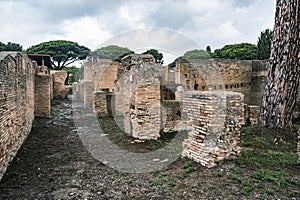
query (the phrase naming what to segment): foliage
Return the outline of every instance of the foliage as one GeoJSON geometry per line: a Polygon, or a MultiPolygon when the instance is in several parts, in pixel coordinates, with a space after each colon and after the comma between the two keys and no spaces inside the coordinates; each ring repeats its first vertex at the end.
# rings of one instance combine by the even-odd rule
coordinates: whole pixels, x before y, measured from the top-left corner
{"type": "Polygon", "coordinates": [[[149,54],[153,55],[154,59],[155,57],[155,62],[161,64],[163,64],[163,59],[162,61],[163,57],[163,54],[158,52],[158,50],[154,49],[151,49],[147,50],[148,51],[141,53],[144,54],[149,54]]]}
{"type": "Polygon", "coordinates": [[[78,81],[79,77],[80,68],[79,68],[75,66],[72,66],[68,67],[64,67],[61,69],[68,72],[68,78],[67,82],[68,84],[72,84],[74,82],[78,81]]]}
{"type": "Polygon", "coordinates": [[[9,42],[6,44],[5,44],[1,42],[0,43],[0,51],[23,51],[23,49],[21,45],[16,43],[10,42],[9,42]]]}
{"type": "Polygon", "coordinates": [[[207,45],[206,50],[208,53],[211,53],[211,48],[212,47],[208,46],[207,45]]]}
{"type": "Polygon", "coordinates": [[[249,60],[256,59],[257,51],[257,46],[253,44],[245,43],[241,43],[237,44],[232,44],[226,45],[220,49],[216,49],[213,54],[213,57],[216,58],[238,59],[245,60],[249,60]]]}
{"type": "Polygon", "coordinates": [[[195,171],[196,171],[196,167],[194,165],[192,161],[187,161],[187,163],[186,161],[182,167],[184,169],[183,176],[186,177],[190,176],[191,173],[195,171]]]}
{"type": "Polygon", "coordinates": [[[54,69],[59,70],[68,65],[77,61],[85,59],[89,54],[91,50],[84,46],[82,46],[75,42],[63,40],[54,40],[56,41],[51,41],[38,44],[31,47],[26,50],[26,53],[31,54],[49,54],[51,57],[51,64],[53,65],[54,69]]]}
{"type": "Polygon", "coordinates": [[[123,57],[128,56],[126,55],[134,54],[134,51],[131,51],[131,50],[127,52],[123,54],[122,54],[117,58],[112,61],[115,61],[121,63],[123,57]]]}
{"type": "Polygon", "coordinates": [[[257,48],[257,59],[261,60],[265,59],[269,59],[271,50],[272,35],[273,35],[271,30],[269,29],[264,30],[266,31],[261,32],[259,38],[258,37],[257,48]]]}
{"type": "MultiPolygon", "coordinates": [[[[176,61],[180,60],[197,59],[206,59],[211,58],[211,53],[208,51],[196,49],[188,51],[187,51],[184,55],[177,58],[171,63],[168,65],[169,69],[174,69],[176,65],[176,61]]],[[[210,50],[210,46],[209,47],[208,45],[207,50],[210,50]]]]}
{"type": "Polygon", "coordinates": [[[206,59],[211,57],[209,53],[210,52],[208,52],[204,50],[195,49],[193,50],[187,51],[182,58],[185,59],[206,59]]]}
{"type": "Polygon", "coordinates": [[[93,58],[104,59],[110,59],[119,62],[121,62],[121,59],[125,56],[131,54],[135,53],[134,52],[127,48],[121,47],[115,45],[111,45],[109,46],[103,47],[92,52],[91,53],[88,57],[90,58],[88,59],[95,59],[93,58]]]}

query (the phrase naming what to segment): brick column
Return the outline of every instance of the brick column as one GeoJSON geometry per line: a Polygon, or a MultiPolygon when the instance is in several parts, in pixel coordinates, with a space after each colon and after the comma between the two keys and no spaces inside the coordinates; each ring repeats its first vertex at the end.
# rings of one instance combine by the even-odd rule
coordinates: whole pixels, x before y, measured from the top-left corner
{"type": "Polygon", "coordinates": [[[103,117],[108,115],[107,108],[107,101],[106,97],[107,93],[103,91],[94,91],[93,94],[93,110],[97,117],[103,117]]]}
{"type": "Polygon", "coordinates": [[[51,97],[51,90],[52,90],[51,86],[52,80],[52,76],[50,75],[36,75],[35,80],[35,116],[48,117],[50,117],[50,111],[51,105],[50,101],[51,97]]]}
{"type": "Polygon", "coordinates": [[[92,99],[94,87],[94,83],[92,82],[84,82],[83,85],[84,83],[83,87],[83,91],[84,95],[83,93],[84,103],[84,107],[91,108],[92,108],[92,99]]]}

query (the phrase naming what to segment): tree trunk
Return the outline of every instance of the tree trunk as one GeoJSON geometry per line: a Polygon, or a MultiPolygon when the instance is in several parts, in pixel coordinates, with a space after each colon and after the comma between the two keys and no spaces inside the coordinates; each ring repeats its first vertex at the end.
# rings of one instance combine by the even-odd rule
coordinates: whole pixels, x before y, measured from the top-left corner
{"type": "Polygon", "coordinates": [[[273,32],[273,38],[270,59],[270,67],[268,70],[268,75],[267,82],[263,96],[260,114],[260,122],[261,126],[270,127],[274,126],[284,128],[292,125],[292,113],[295,107],[296,98],[298,85],[299,85],[300,69],[300,51],[299,53],[300,45],[300,15],[299,0],[277,0],[276,3],[275,24],[273,32]]]}

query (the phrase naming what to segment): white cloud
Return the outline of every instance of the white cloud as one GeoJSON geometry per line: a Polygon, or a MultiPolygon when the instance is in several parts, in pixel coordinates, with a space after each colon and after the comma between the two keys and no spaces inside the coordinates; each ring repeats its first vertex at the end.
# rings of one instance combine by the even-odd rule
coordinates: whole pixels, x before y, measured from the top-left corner
{"type": "MultiPolygon", "coordinates": [[[[192,39],[204,49],[209,44],[213,49],[220,48],[226,44],[243,42],[256,43],[258,37],[260,32],[267,28],[273,28],[275,8],[274,0],[188,0],[184,1],[174,0],[153,1],[139,0],[125,0],[115,1],[93,0],[63,0],[43,1],[39,0],[5,1],[1,0],[0,5],[0,42],[13,42],[20,43],[24,48],[43,42],[56,39],[65,39],[77,42],[88,47],[92,50],[99,47],[103,41],[104,42],[111,37],[132,30],[149,27],[157,27],[169,29],[182,34],[192,39]]],[[[156,43],[165,41],[159,39],[156,43]]]]}
{"type": "Polygon", "coordinates": [[[81,46],[82,45],[89,47],[93,50],[97,49],[100,46],[98,45],[111,37],[111,34],[103,28],[103,26],[98,18],[93,18],[86,16],[88,17],[83,17],[78,19],[68,20],[63,21],[62,29],[64,32],[64,39],[78,42],[81,46]]]}

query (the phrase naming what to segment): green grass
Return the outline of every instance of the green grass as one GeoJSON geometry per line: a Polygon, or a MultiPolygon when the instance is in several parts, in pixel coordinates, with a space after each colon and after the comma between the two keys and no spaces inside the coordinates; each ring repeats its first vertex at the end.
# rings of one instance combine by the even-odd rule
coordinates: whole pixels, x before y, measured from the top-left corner
{"type": "Polygon", "coordinates": [[[184,169],[183,173],[183,177],[189,177],[192,172],[196,171],[196,167],[195,167],[193,162],[191,161],[187,161],[187,163],[186,161],[182,167],[184,169]]]}
{"type": "Polygon", "coordinates": [[[254,126],[245,127],[242,131],[240,145],[242,148],[241,155],[236,161],[236,163],[241,165],[250,164],[260,167],[266,166],[271,167],[278,167],[288,165],[296,164],[298,157],[296,150],[297,146],[296,133],[291,129],[279,129],[273,128],[269,129],[265,128],[261,128],[254,126]]]}

